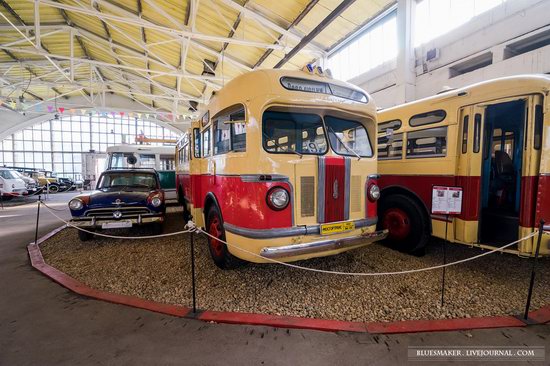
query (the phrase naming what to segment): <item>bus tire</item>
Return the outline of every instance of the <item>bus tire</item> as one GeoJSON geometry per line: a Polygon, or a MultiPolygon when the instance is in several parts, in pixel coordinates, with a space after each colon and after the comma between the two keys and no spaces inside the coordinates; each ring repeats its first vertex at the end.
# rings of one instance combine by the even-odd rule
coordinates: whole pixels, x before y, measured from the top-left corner
{"type": "Polygon", "coordinates": [[[423,255],[426,246],[430,238],[429,219],[419,205],[412,199],[406,195],[398,194],[393,194],[383,199],[380,205],[379,226],[390,231],[385,241],[390,247],[409,254],[419,255],[423,255]]]}
{"type": "MultiPolygon", "coordinates": [[[[232,255],[228,250],[227,245],[207,235],[208,241],[208,245],[211,256],[215,264],[220,268],[225,270],[238,268],[244,264],[244,261],[232,255]]],[[[214,204],[208,211],[206,223],[206,231],[211,235],[221,240],[226,241],[225,229],[223,227],[223,222],[220,213],[214,204]]]]}
{"type": "Polygon", "coordinates": [[[93,239],[94,235],[91,233],[80,230],[78,230],[78,234],[80,241],[84,242],[93,239]]]}

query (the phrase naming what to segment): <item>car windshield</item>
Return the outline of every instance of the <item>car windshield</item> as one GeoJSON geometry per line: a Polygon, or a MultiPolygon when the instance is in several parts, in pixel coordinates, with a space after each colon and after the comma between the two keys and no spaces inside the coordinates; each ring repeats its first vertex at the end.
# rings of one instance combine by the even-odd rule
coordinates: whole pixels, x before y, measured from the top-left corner
{"type": "Polygon", "coordinates": [[[18,179],[18,177],[15,173],[15,171],[7,170],[4,169],[0,170],[0,177],[4,178],[5,179],[18,179]]]}
{"type": "Polygon", "coordinates": [[[101,178],[98,184],[98,189],[107,190],[115,189],[118,190],[133,190],[135,189],[152,190],[157,188],[157,181],[155,175],[151,173],[121,172],[105,173],[101,178]]]}

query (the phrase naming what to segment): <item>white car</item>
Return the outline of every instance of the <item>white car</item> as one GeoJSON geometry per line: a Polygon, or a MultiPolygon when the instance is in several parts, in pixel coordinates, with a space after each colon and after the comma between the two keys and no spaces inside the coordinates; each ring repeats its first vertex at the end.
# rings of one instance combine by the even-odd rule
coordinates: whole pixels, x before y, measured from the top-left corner
{"type": "Polygon", "coordinates": [[[17,173],[13,170],[5,168],[0,168],[0,194],[4,200],[8,200],[14,197],[23,195],[27,193],[26,185],[25,181],[18,177],[17,173]]]}

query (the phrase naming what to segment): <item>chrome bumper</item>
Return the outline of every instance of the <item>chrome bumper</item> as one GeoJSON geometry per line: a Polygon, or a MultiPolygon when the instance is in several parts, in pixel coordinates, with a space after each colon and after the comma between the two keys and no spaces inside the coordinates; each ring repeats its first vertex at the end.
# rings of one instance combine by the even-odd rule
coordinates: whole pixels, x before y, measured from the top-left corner
{"type": "Polygon", "coordinates": [[[299,244],[276,247],[265,247],[261,249],[260,254],[262,257],[269,258],[281,258],[290,257],[307,254],[317,253],[346,248],[362,244],[367,244],[387,238],[388,233],[387,229],[370,233],[366,233],[352,237],[328,240],[299,244]]]}
{"type": "Polygon", "coordinates": [[[126,219],[123,218],[119,220],[105,219],[97,219],[94,217],[74,218],[70,220],[70,224],[77,227],[88,228],[101,228],[103,223],[108,223],[120,221],[128,221],[132,223],[132,225],[139,225],[152,223],[157,222],[163,222],[165,217],[159,216],[148,216],[146,217],[142,217],[126,219]]]}

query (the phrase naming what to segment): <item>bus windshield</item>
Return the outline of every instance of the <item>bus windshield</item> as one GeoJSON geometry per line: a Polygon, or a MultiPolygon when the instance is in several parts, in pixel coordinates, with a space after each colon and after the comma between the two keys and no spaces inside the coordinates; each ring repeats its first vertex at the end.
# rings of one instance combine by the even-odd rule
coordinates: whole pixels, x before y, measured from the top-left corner
{"type": "Polygon", "coordinates": [[[326,153],[328,148],[322,121],[321,117],[315,114],[311,114],[288,112],[275,112],[269,111],[264,113],[263,124],[263,145],[265,150],[272,153],[291,153],[316,155],[326,153]]]}
{"type": "Polygon", "coordinates": [[[373,154],[367,131],[363,125],[356,121],[343,119],[330,116],[325,116],[325,122],[329,135],[331,146],[336,153],[341,155],[363,157],[372,157],[373,154]]]}
{"type": "Polygon", "coordinates": [[[322,155],[328,151],[328,144],[325,132],[328,133],[331,147],[338,154],[347,156],[372,157],[373,153],[367,131],[363,125],[356,121],[329,116],[325,116],[324,122],[320,115],[302,113],[266,111],[263,117],[263,146],[266,151],[272,153],[294,153],[300,155],[322,155]]]}

